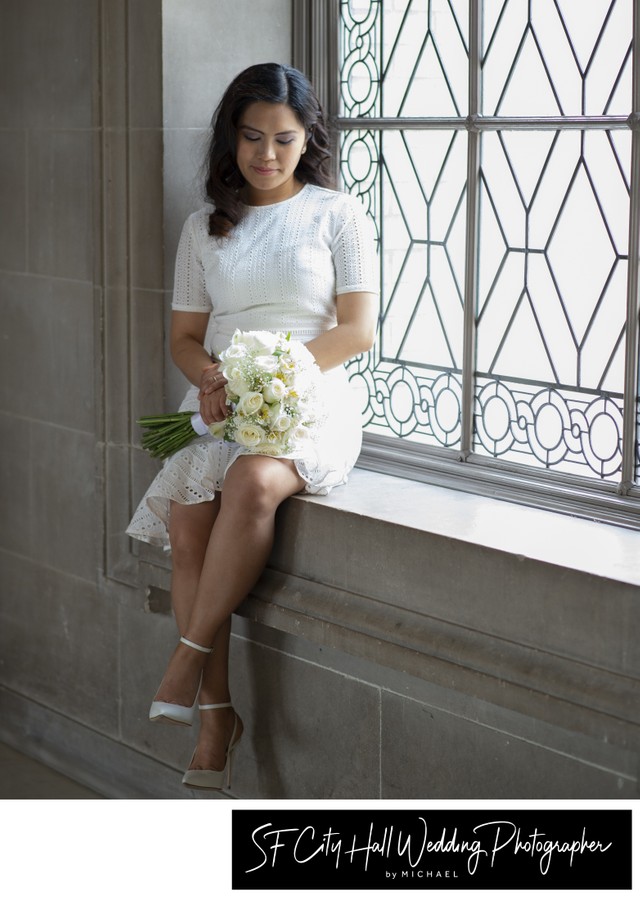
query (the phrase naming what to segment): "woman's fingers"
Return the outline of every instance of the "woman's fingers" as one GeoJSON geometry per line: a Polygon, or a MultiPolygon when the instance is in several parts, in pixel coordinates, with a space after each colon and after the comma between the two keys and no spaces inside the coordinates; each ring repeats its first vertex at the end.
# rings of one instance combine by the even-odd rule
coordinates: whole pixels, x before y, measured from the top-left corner
{"type": "Polygon", "coordinates": [[[217,395],[219,405],[218,406],[221,416],[218,420],[222,420],[228,416],[229,412],[229,407],[227,403],[227,397],[225,389],[221,389],[217,395]]]}
{"type": "Polygon", "coordinates": [[[226,393],[222,387],[209,394],[200,395],[200,414],[205,424],[209,424],[221,421],[227,417],[229,409],[226,403],[226,393]]]}
{"type": "Polygon", "coordinates": [[[200,395],[210,394],[223,387],[226,382],[226,380],[221,373],[219,363],[216,363],[203,369],[200,384],[200,395]]]}
{"type": "Polygon", "coordinates": [[[203,369],[202,373],[198,398],[200,402],[200,414],[206,425],[222,421],[228,416],[227,398],[225,387],[227,380],[221,372],[220,363],[216,363],[203,369]]]}
{"type": "Polygon", "coordinates": [[[222,396],[226,397],[224,390],[225,385],[227,382],[226,378],[218,371],[208,368],[203,371],[198,398],[201,399],[205,396],[209,396],[222,391],[222,396]]]}

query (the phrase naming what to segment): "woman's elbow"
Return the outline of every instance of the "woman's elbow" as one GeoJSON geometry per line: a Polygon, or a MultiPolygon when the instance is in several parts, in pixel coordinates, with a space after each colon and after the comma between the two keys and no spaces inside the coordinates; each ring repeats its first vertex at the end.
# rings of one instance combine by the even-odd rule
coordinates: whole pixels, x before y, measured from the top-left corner
{"type": "Polygon", "coordinates": [[[169,351],[172,362],[177,366],[181,354],[181,350],[182,346],[181,341],[172,337],[169,342],[169,351]]]}
{"type": "Polygon", "coordinates": [[[357,352],[358,354],[367,352],[371,350],[375,342],[377,331],[378,320],[376,315],[362,323],[358,330],[358,338],[357,336],[358,347],[357,352]]]}
{"type": "Polygon", "coordinates": [[[356,354],[363,354],[368,352],[372,349],[375,342],[375,330],[369,335],[363,335],[359,342],[356,350],[356,354]]]}

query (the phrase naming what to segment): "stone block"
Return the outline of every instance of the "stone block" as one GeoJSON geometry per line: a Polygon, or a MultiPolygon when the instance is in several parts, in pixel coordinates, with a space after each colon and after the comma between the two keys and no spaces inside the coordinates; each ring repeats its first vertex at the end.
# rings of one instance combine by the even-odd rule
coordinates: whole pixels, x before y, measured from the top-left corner
{"type": "Polygon", "coordinates": [[[21,26],[27,29],[26,52],[23,63],[27,89],[27,106],[25,112],[29,126],[33,128],[90,128],[92,124],[93,51],[99,4],[94,0],[65,0],[63,7],[45,0],[28,0],[19,4],[24,11],[21,17],[21,26]]]}
{"type": "Polygon", "coordinates": [[[53,422],[61,426],[93,433],[94,427],[94,397],[93,292],[90,285],[2,273],[0,279],[0,331],[3,347],[0,356],[0,407],[15,414],[53,422]]]}
{"type": "Polygon", "coordinates": [[[31,465],[32,487],[32,504],[28,512],[33,523],[33,553],[37,562],[53,570],[60,571],[91,582],[95,580],[97,563],[95,532],[96,522],[94,440],[92,435],[39,423],[33,421],[31,465]]]}
{"type": "Polygon", "coordinates": [[[129,234],[128,135],[125,129],[105,129],[103,136],[103,153],[101,173],[102,178],[103,222],[104,280],[107,291],[127,290],[129,283],[129,234]]]}
{"type": "Polygon", "coordinates": [[[280,640],[286,651],[242,639],[232,638],[231,677],[233,699],[245,725],[245,732],[235,758],[233,793],[242,798],[279,799],[362,799],[379,797],[379,692],[377,688],[295,657],[294,640],[280,640]]]}
{"type": "MultiPolygon", "coordinates": [[[[3,551],[0,555],[0,592],[3,598],[0,613],[0,675],[3,685],[86,725],[116,735],[118,726],[117,603],[101,601],[93,583],[3,551]]],[[[41,539],[45,542],[50,536],[42,522],[41,539]]]]}
{"type": "Polygon", "coordinates": [[[66,0],[62,10],[60,5],[46,0],[5,0],[0,6],[0,107],[2,111],[2,126],[9,127],[44,129],[49,128],[89,128],[92,122],[91,96],[94,35],[98,3],[94,0],[66,0]]]}
{"type": "Polygon", "coordinates": [[[105,449],[105,538],[104,553],[105,573],[112,578],[130,584],[137,583],[137,566],[135,557],[131,553],[131,541],[125,532],[131,516],[131,449],[126,445],[114,445],[108,444],[105,449]]]}
{"type": "Polygon", "coordinates": [[[2,515],[0,515],[0,545],[3,549],[27,557],[31,555],[33,522],[30,515],[32,486],[30,466],[31,452],[31,422],[25,418],[1,413],[0,418],[0,501],[2,505],[2,515]]]}
{"type": "Polygon", "coordinates": [[[130,438],[131,417],[130,410],[130,374],[128,349],[129,343],[129,295],[126,289],[122,288],[109,288],[105,291],[103,317],[105,357],[104,372],[105,431],[107,440],[114,443],[127,444],[130,438]]]}
{"type": "Polygon", "coordinates": [[[24,131],[8,131],[0,131],[0,196],[2,196],[3,214],[0,218],[0,268],[12,271],[24,271],[26,267],[26,177],[27,137],[24,131]]]}
{"type": "Polygon", "coordinates": [[[101,109],[102,125],[108,132],[114,129],[124,130],[127,126],[127,82],[129,71],[127,56],[127,3],[123,0],[113,0],[102,5],[99,38],[102,57],[101,109]]]}
{"type": "Polygon", "coordinates": [[[0,124],[6,128],[25,128],[28,109],[26,73],[26,54],[28,47],[24,10],[24,4],[19,0],[8,0],[0,5],[0,124]]]}
{"type": "Polygon", "coordinates": [[[38,141],[31,140],[29,149],[28,196],[28,248],[30,271],[39,274],[90,282],[93,274],[93,214],[92,209],[93,173],[93,135],[91,131],[49,130],[38,132],[38,141]]]}
{"type": "Polygon", "coordinates": [[[481,720],[464,719],[434,707],[383,692],[382,707],[382,795],[383,799],[537,799],[577,799],[634,798],[637,794],[637,779],[623,763],[620,770],[612,770],[579,754],[580,739],[575,740],[572,752],[570,738],[562,751],[487,725],[481,720]]]}
{"type": "Polygon", "coordinates": [[[127,34],[128,56],[129,100],[129,124],[132,129],[162,127],[163,114],[162,107],[162,0],[135,0],[137,2],[128,4],[128,30],[127,34]]]}
{"type": "Polygon", "coordinates": [[[131,297],[131,344],[133,348],[131,363],[131,417],[134,431],[132,437],[133,443],[139,443],[142,433],[136,422],[140,416],[161,413],[164,405],[164,295],[163,291],[141,290],[133,290],[131,297]]]}
{"type": "Polygon", "coordinates": [[[162,130],[132,130],[129,135],[130,171],[132,175],[130,182],[130,269],[131,283],[134,288],[163,289],[163,214],[162,191],[162,163],[163,157],[162,130]]]}

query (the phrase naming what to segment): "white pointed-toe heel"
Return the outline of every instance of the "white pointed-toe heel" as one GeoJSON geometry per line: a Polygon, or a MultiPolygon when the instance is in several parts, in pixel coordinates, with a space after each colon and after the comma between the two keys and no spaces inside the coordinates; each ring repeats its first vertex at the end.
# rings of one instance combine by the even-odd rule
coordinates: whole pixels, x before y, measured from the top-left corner
{"type": "MultiPolygon", "coordinates": [[[[150,708],[149,715],[150,722],[161,722],[181,725],[184,726],[191,726],[195,717],[199,691],[202,677],[201,677],[193,704],[190,706],[185,706],[175,703],[159,701],[153,701],[150,708]]],[[[213,649],[201,646],[189,640],[184,637],[180,637],[180,642],[203,653],[210,654],[213,649]]]]}
{"type": "MultiPolygon", "coordinates": [[[[194,789],[221,790],[224,788],[229,789],[231,780],[232,756],[235,748],[239,742],[242,734],[236,738],[239,718],[234,710],[234,725],[230,741],[226,751],[225,767],[221,770],[205,769],[188,769],[183,776],[182,782],[187,788],[194,789]]],[[[225,703],[200,705],[198,710],[213,710],[221,708],[232,708],[232,703],[225,703]]],[[[195,756],[195,749],[190,762],[191,764],[195,756]]]]}

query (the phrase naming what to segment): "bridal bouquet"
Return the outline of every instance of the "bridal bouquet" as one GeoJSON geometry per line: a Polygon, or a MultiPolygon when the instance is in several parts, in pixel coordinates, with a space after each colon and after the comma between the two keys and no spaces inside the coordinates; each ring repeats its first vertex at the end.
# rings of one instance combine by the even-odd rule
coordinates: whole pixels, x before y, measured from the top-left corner
{"type": "Polygon", "coordinates": [[[299,457],[314,438],[323,418],[321,394],[322,375],[311,354],[301,342],[289,339],[291,334],[236,330],[229,347],[220,356],[221,372],[228,382],[225,386],[230,413],[226,419],[207,426],[198,413],[186,412],[141,418],[138,422],[145,430],[141,444],[153,456],[163,459],[185,446],[197,436],[206,434],[242,445],[249,453],[282,457],[299,457]]]}

